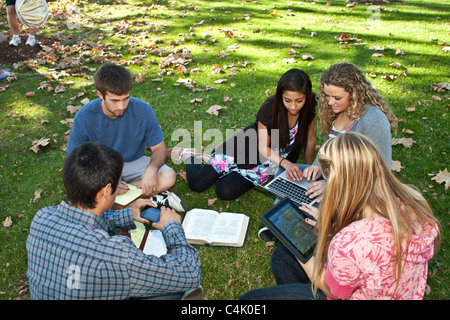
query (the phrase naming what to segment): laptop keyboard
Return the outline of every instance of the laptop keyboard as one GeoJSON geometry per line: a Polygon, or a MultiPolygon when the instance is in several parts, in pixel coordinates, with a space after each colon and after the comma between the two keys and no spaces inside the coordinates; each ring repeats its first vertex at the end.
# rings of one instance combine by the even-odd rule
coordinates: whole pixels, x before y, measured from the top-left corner
{"type": "Polygon", "coordinates": [[[306,203],[308,204],[314,200],[305,195],[306,191],[305,189],[285,179],[276,179],[266,186],[268,189],[281,196],[286,197],[290,199],[299,205],[302,203],[306,203]]]}

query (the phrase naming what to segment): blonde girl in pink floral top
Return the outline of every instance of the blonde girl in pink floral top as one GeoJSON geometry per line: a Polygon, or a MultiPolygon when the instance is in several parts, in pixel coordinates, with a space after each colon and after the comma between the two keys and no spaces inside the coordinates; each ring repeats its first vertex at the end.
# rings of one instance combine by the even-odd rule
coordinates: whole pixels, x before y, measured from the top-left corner
{"type": "Polygon", "coordinates": [[[316,225],[318,237],[315,255],[305,263],[300,263],[285,246],[280,246],[275,249],[271,259],[272,271],[278,286],[252,290],[244,294],[240,299],[262,300],[269,299],[401,299],[407,300],[423,298],[427,281],[428,261],[433,257],[440,243],[440,225],[434,216],[428,203],[414,187],[402,184],[391,172],[374,143],[367,137],[359,133],[346,133],[328,140],[320,150],[318,157],[320,168],[328,184],[318,210],[304,203],[305,211],[317,219],[316,225]]]}
{"type": "Polygon", "coordinates": [[[317,222],[318,240],[315,258],[308,261],[308,265],[302,266],[309,275],[315,289],[320,289],[331,299],[422,299],[425,291],[428,263],[438,246],[440,239],[440,227],[427,202],[415,188],[403,184],[392,174],[372,141],[359,133],[347,133],[332,139],[324,145],[319,154],[319,164],[328,184],[320,208],[317,222]]]}

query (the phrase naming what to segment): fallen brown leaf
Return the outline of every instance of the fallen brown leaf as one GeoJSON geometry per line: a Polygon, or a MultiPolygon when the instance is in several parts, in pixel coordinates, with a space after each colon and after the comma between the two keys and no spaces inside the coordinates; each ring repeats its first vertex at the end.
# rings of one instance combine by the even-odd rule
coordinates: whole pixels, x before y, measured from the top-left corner
{"type": "Polygon", "coordinates": [[[391,169],[391,170],[396,172],[400,172],[403,167],[402,167],[400,162],[398,161],[396,161],[392,160],[391,169]]]}
{"type": "Polygon", "coordinates": [[[186,172],[185,172],[182,170],[181,169],[178,173],[178,174],[181,178],[183,180],[186,182],[187,182],[186,172]]]}
{"type": "Polygon", "coordinates": [[[36,190],[35,189],[34,195],[34,199],[33,197],[32,202],[36,202],[37,200],[41,198],[41,194],[43,191],[44,190],[40,188],[36,190]]]}
{"type": "Polygon", "coordinates": [[[6,217],[6,218],[2,223],[3,227],[5,227],[6,228],[11,226],[12,224],[12,222],[11,217],[6,217]]]}
{"type": "Polygon", "coordinates": [[[443,100],[438,96],[434,95],[433,94],[432,99],[440,102],[441,101],[443,100]]]}
{"type": "Polygon", "coordinates": [[[450,185],[450,174],[447,170],[447,168],[444,170],[439,172],[435,177],[431,178],[431,180],[433,180],[440,184],[445,183],[445,191],[447,191],[450,185]]]}
{"type": "Polygon", "coordinates": [[[393,138],[392,141],[392,145],[398,145],[400,144],[407,148],[409,148],[414,144],[412,143],[417,143],[411,138],[393,138]]]}
{"type": "Polygon", "coordinates": [[[431,91],[432,90],[439,92],[446,90],[450,90],[450,83],[448,82],[441,82],[436,85],[433,84],[431,87],[431,91]]]}
{"type": "Polygon", "coordinates": [[[50,138],[42,138],[38,140],[34,140],[32,143],[32,147],[29,149],[37,153],[39,150],[40,146],[45,146],[49,144],[51,140],[50,138]]]}
{"type": "Polygon", "coordinates": [[[67,112],[68,110],[70,114],[75,114],[80,110],[82,106],[81,105],[77,106],[69,105],[67,107],[67,112]]]}
{"type": "Polygon", "coordinates": [[[219,110],[222,109],[227,109],[227,107],[226,106],[214,105],[212,106],[205,112],[212,115],[216,115],[216,117],[219,113],[219,110]]]}
{"type": "Polygon", "coordinates": [[[209,199],[207,200],[208,206],[213,206],[217,200],[217,198],[212,198],[214,199],[209,199]]]}
{"type": "Polygon", "coordinates": [[[410,134],[414,134],[415,132],[409,129],[402,129],[402,132],[405,133],[410,134]]]}

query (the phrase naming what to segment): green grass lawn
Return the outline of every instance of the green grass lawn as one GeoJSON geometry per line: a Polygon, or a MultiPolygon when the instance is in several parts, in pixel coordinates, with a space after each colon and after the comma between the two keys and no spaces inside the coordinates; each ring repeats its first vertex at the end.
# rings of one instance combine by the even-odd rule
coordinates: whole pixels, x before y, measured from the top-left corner
{"type": "MultiPolygon", "coordinates": [[[[114,60],[126,65],[135,76],[133,95],[151,104],[158,118],[169,148],[184,142],[199,143],[210,148],[221,143],[219,137],[208,137],[208,129],[219,129],[225,139],[227,130],[237,130],[253,122],[257,109],[267,96],[273,94],[278,78],[291,67],[301,68],[309,74],[316,89],[322,72],[335,63],[345,60],[357,64],[387,100],[401,121],[394,138],[411,138],[415,141],[410,148],[399,145],[393,146],[393,160],[400,162],[402,169],[395,173],[402,182],[416,185],[428,200],[444,229],[442,246],[429,265],[429,293],[424,299],[449,299],[449,256],[448,251],[449,199],[445,184],[431,179],[439,172],[449,168],[449,90],[435,90],[437,83],[449,82],[450,6],[446,0],[370,1],[374,4],[349,4],[345,1],[270,1],[266,0],[208,1],[142,1],[131,0],[103,1],[61,0],[49,2],[52,14],[47,24],[38,34],[38,39],[47,46],[39,57],[19,66],[3,65],[17,74],[13,80],[0,82],[0,221],[12,220],[10,225],[0,226],[0,299],[28,299],[26,281],[27,258],[25,244],[32,218],[40,207],[59,204],[65,197],[61,176],[67,134],[74,115],[68,110],[96,97],[92,76],[103,62],[114,60]],[[170,64],[170,55],[182,52],[186,52],[184,68],[170,64]],[[34,140],[51,139],[36,152],[30,150],[34,140]],[[213,105],[224,106],[217,116],[204,113],[213,105]],[[80,9],[78,15],[68,14],[67,5],[74,5],[80,9]],[[338,40],[347,33],[350,39],[344,42],[338,40]],[[194,130],[194,121],[200,121],[201,127],[194,130]],[[184,138],[172,133],[188,132],[184,138]],[[302,59],[307,53],[315,59],[302,59]],[[190,83],[189,89],[182,81],[190,83]]],[[[270,258],[273,248],[258,240],[257,233],[261,225],[258,216],[271,207],[273,198],[255,189],[234,201],[217,201],[210,207],[207,200],[216,198],[214,187],[200,194],[190,191],[180,175],[174,190],[189,208],[208,208],[245,213],[252,216],[246,244],[243,248],[198,247],[202,262],[202,282],[206,299],[235,299],[248,290],[275,284],[270,268],[270,258]]],[[[10,32],[3,3],[0,18],[0,30],[6,35],[10,32]]],[[[186,168],[167,162],[179,172],[186,168]]],[[[318,144],[323,136],[318,132],[318,144]]]]}

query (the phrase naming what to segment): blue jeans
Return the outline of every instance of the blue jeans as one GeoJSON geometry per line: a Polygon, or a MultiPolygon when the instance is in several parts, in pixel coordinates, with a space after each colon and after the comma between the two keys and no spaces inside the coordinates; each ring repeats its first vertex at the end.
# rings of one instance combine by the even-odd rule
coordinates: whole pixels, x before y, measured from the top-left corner
{"type": "Polygon", "coordinates": [[[276,280],[277,286],[270,287],[252,290],[242,295],[239,299],[242,300],[326,300],[327,298],[325,294],[320,290],[317,290],[317,294],[315,297],[308,277],[295,257],[286,247],[282,245],[276,248],[271,259],[271,264],[272,272],[276,280]]]}

